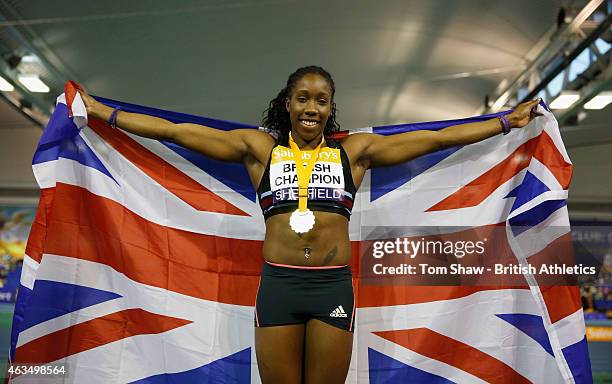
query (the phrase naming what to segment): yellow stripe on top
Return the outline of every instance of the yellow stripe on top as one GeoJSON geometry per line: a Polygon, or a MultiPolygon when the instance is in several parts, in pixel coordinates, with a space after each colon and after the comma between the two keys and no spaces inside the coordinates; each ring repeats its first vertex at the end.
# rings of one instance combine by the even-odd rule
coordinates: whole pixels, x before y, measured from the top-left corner
{"type": "MultiPolygon", "coordinates": [[[[272,164],[283,162],[294,161],[294,157],[293,153],[290,148],[278,145],[272,150],[271,163],[272,164]]],[[[320,149],[318,160],[320,162],[341,163],[340,150],[337,148],[324,147],[320,149]]],[[[301,151],[302,155],[302,160],[307,161],[311,158],[313,151],[309,150],[307,151],[301,151]]]]}

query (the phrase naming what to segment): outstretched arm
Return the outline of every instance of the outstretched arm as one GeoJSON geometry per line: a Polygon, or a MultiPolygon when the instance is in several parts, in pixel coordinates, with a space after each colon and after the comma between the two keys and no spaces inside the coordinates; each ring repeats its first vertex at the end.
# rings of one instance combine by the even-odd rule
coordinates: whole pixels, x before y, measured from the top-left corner
{"type": "MultiPolygon", "coordinates": [[[[160,140],[170,141],[218,160],[232,162],[243,162],[247,156],[266,162],[268,153],[265,148],[269,146],[264,143],[269,141],[273,142],[273,138],[269,134],[252,129],[241,129],[226,131],[196,124],[176,124],[164,119],[142,114],[119,111],[117,115],[116,125],[124,130],[140,136],[160,140]]],[[[87,109],[88,115],[107,121],[110,117],[113,109],[97,101],[83,91],[79,91],[87,109]]]]}
{"type": "MultiPolygon", "coordinates": [[[[399,164],[410,160],[422,155],[449,147],[474,143],[498,134],[502,132],[502,125],[498,117],[481,122],[467,123],[444,128],[438,131],[432,131],[422,130],[387,136],[372,134],[356,134],[347,137],[343,143],[358,165],[367,168],[399,164]]],[[[528,124],[532,119],[542,114],[534,112],[534,107],[538,105],[539,99],[520,104],[514,111],[506,116],[509,121],[511,128],[521,128],[528,124]]]]}

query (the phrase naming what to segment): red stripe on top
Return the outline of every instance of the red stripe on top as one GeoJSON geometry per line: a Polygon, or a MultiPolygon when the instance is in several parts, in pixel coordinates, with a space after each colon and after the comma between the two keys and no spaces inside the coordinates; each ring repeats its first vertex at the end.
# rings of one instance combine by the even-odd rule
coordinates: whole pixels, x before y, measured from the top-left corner
{"type": "Polygon", "coordinates": [[[15,354],[15,364],[44,364],[116,341],[137,335],[162,333],[193,322],[188,320],[166,316],[149,312],[142,309],[127,309],[80,323],[67,328],[56,331],[31,341],[17,348],[15,354]]]}
{"type": "MultiPolygon", "coordinates": [[[[374,332],[375,334],[424,356],[440,361],[469,373],[489,383],[509,384],[532,383],[530,381],[505,363],[486,353],[469,345],[426,328],[418,328],[405,330],[374,332]]],[[[498,348],[504,348],[501,344],[498,348]]]]}
{"type": "Polygon", "coordinates": [[[428,212],[477,206],[501,185],[509,180],[529,165],[533,156],[549,168],[565,190],[570,183],[572,172],[572,165],[565,161],[547,132],[543,132],[538,136],[531,139],[520,146],[504,160],[440,202],[427,209],[428,212]]]}
{"type": "Polygon", "coordinates": [[[245,216],[249,215],[211,191],[188,176],[160,157],[156,155],[118,129],[113,129],[99,119],[89,117],[88,126],[142,171],[165,188],[197,210],[215,212],[245,216]]]}
{"type": "MultiPolygon", "coordinates": [[[[115,201],[95,195],[81,187],[58,183],[55,188],[52,214],[47,216],[46,238],[37,232],[31,234],[30,241],[44,243],[44,252],[106,264],[131,279],[139,282],[199,298],[240,305],[254,305],[257,280],[263,262],[261,241],[234,239],[211,235],[205,235],[168,227],[151,222],[130,211],[115,201]]],[[[43,190],[43,199],[51,191],[43,190]]]]}
{"type": "Polygon", "coordinates": [[[343,197],[338,202],[343,205],[347,207],[350,210],[352,210],[354,202],[349,198],[348,197],[343,195],[343,197]]]}
{"type": "Polygon", "coordinates": [[[272,196],[268,196],[268,197],[261,199],[259,199],[261,209],[264,210],[270,206],[272,205],[272,196]]]}

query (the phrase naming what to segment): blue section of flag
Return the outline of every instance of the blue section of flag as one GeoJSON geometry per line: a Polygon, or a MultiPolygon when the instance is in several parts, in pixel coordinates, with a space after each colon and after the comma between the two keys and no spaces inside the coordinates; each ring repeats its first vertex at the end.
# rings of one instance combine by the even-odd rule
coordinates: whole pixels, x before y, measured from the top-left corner
{"type": "Polygon", "coordinates": [[[551,200],[545,201],[538,205],[508,220],[515,237],[548,218],[551,214],[567,204],[565,199],[561,200],[551,200]]]}
{"type": "Polygon", "coordinates": [[[554,354],[541,316],[526,314],[514,313],[516,314],[497,314],[496,316],[514,326],[530,337],[543,347],[550,355],[554,357],[554,354]]]}
{"type": "Polygon", "coordinates": [[[13,321],[12,321],[10,349],[9,353],[10,361],[14,361],[15,351],[19,333],[21,332],[22,326],[32,293],[33,291],[22,285],[20,285],[19,290],[17,297],[13,314],[13,321]]]}
{"type": "Polygon", "coordinates": [[[202,125],[218,129],[227,130],[246,128],[258,128],[257,126],[253,125],[211,118],[189,114],[165,110],[132,104],[96,96],[94,96],[95,99],[113,108],[120,107],[123,111],[136,113],[140,113],[165,119],[175,123],[189,123],[202,125]]]}
{"type": "Polygon", "coordinates": [[[87,307],[103,302],[122,297],[115,293],[83,286],[65,283],[46,280],[36,280],[34,287],[33,294],[28,304],[25,314],[25,318],[20,325],[20,330],[24,330],[35,325],[59,316],[87,307]]]}
{"type": "MultiPolygon", "coordinates": [[[[371,168],[371,180],[370,201],[373,201],[396,189],[440,162],[463,147],[458,146],[421,156],[406,163],[390,167],[376,168],[371,168]]],[[[509,113],[511,111],[506,111],[500,113],[478,116],[465,119],[461,119],[396,125],[373,127],[373,133],[384,135],[390,135],[421,130],[429,130],[436,131],[450,126],[468,123],[488,120],[495,117],[509,113]]]]}
{"type": "Polygon", "coordinates": [[[60,157],[70,159],[78,162],[83,165],[96,169],[117,182],[100,160],[79,134],[79,130],[68,115],[67,106],[64,104],[58,104],[42,137],[34,156],[32,164],[37,164],[46,162],[56,160],[60,157]]]}
{"type": "Polygon", "coordinates": [[[382,135],[390,135],[412,131],[423,130],[432,130],[436,131],[450,126],[468,123],[483,121],[489,120],[493,118],[511,113],[513,110],[509,110],[496,113],[460,119],[447,120],[427,122],[381,126],[377,126],[373,127],[373,132],[382,135]]]}
{"type": "Polygon", "coordinates": [[[204,383],[211,384],[242,383],[247,384],[251,382],[251,348],[248,348],[234,354],[197,368],[182,372],[174,373],[160,374],[132,382],[132,384],[189,384],[204,383]]]}
{"type": "Polygon", "coordinates": [[[251,183],[245,166],[241,163],[233,163],[218,161],[202,155],[196,152],[185,149],[175,144],[166,142],[161,142],[166,146],[190,162],[237,192],[254,202],[256,201],[256,194],[251,183]]]}
{"type": "Polygon", "coordinates": [[[61,141],[66,140],[78,135],[79,130],[69,116],[69,110],[66,104],[58,103],[42,135],[38,145],[37,152],[54,146],[61,141]]]}
{"type": "Polygon", "coordinates": [[[568,364],[576,383],[579,384],[589,384],[593,383],[592,372],[588,352],[586,335],[582,340],[572,345],[566,347],[561,350],[568,364]]]}
{"type": "Polygon", "coordinates": [[[70,159],[78,162],[83,165],[96,169],[116,182],[117,182],[100,160],[82,138],[83,137],[77,135],[71,139],[67,139],[62,141],[56,146],[41,152],[36,152],[33,164],[54,160],[60,157],[70,159]]]}
{"type": "Polygon", "coordinates": [[[405,383],[442,384],[448,384],[453,382],[445,378],[419,369],[405,364],[379,352],[371,348],[368,348],[369,380],[369,384],[401,384],[405,383]]]}
{"type": "Polygon", "coordinates": [[[513,204],[511,211],[512,212],[521,206],[529,201],[545,192],[550,191],[548,187],[534,175],[531,172],[527,171],[520,185],[513,189],[505,198],[514,197],[516,198],[513,204]]]}
{"type": "Polygon", "coordinates": [[[424,172],[449,156],[463,147],[455,147],[421,156],[408,162],[393,166],[371,169],[371,180],[370,201],[373,201],[394,190],[424,172]]]}

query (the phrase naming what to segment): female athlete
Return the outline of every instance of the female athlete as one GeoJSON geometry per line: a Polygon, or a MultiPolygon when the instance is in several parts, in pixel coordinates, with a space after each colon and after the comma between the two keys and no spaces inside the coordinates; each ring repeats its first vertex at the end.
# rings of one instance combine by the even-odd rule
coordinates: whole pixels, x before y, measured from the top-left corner
{"type": "Polygon", "coordinates": [[[271,103],[263,122],[275,135],[253,129],[220,130],[194,124],[176,124],[160,118],[114,110],[80,91],[89,115],[114,123],[123,130],[149,138],[170,141],[218,160],[243,163],[257,192],[265,219],[266,233],[263,248],[264,259],[255,310],[255,346],[260,376],[263,383],[344,383],[351,359],[355,305],[349,262],[351,255],[348,226],[353,200],[367,169],[402,163],[421,155],[448,147],[474,143],[514,128],[523,127],[540,114],[534,111],[539,99],[523,103],[505,117],[453,126],[437,131],[418,131],[386,136],[368,133],[352,134],[338,141],[327,136],[339,127],[336,122],[335,85],[329,73],[319,66],[302,67],[289,76],[286,86],[271,103]],[[295,158],[303,160],[296,166],[295,158]]]}

